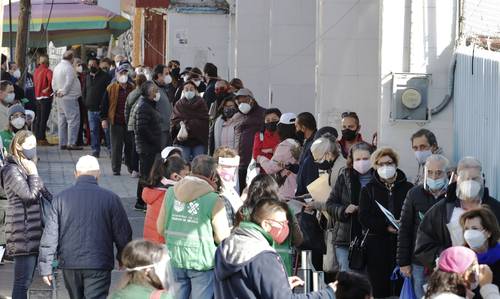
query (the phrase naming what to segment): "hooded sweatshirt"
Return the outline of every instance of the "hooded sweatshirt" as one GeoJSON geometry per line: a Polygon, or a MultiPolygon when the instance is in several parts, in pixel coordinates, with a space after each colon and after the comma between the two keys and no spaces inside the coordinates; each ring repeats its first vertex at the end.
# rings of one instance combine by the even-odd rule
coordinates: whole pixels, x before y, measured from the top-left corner
{"type": "Polygon", "coordinates": [[[142,197],[148,206],[145,218],[143,235],[145,240],[148,240],[156,243],[165,244],[165,238],[157,232],[156,225],[160,210],[163,204],[165,195],[167,188],[175,184],[177,182],[170,180],[166,180],[164,187],[160,187],[154,188],[148,187],[144,188],[142,193],[142,197]]]}
{"type": "Polygon", "coordinates": [[[329,287],[320,291],[306,294],[293,294],[288,282],[287,274],[279,256],[271,246],[272,242],[272,237],[259,226],[250,222],[242,222],[239,227],[235,228],[230,236],[222,242],[216,252],[215,259],[215,279],[214,284],[215,298],[226,299],[232,298],[247,299],[260,298],[264,299],[307,298],[311,299],[322,298],[335,298],[333,290],[329,287]]]}

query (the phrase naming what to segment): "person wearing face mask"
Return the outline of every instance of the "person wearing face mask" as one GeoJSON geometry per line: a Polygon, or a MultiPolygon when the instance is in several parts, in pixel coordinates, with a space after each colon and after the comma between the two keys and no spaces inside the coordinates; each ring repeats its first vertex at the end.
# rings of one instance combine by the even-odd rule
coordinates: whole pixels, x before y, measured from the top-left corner
{"type": "Polygon", "coordinates": [[[228,98],[222,101],[218,114],[221,114],[216,120],[214,126],[214,150],[220,147],[228,147],[232,149],[236,149],[235,130],[237,124],[235,116],[238,112],[236,101],[232,98],[228,98]]]}
{"type": "Polygon", "coordinates": [[[160,95],[157,86],[151,81],[147,81],[141,85],[141,96],[132,114],[135,122],[134,131],[135,143],[135,147],[139,156],[139,170],[140,178],[137,187],[137,195],[135,209],[140,210],[146,210],[146,206],[142,198],[144,182],[148,180],[156,155],[162,151],[161,141],[158,137],[161,133],[160,116],[156,108],[160,95]]]}
{"type": "Polygon", "coordinates": [[[153,81],[156,85],[160,94],[160,98],[156,105],[156,108],[160,115],[160,124],[162,132],[160,136],[162,149],[167,146],[172,145],[172,141],[170,129],[170,121],[172,114],[173,108],[172,103],[174,102],[172,98],[169,98],[168,85],[172,83],[172,78],[170,74],[167,66],[161,64],[156,66],[153,71],[153,81]]]}
{"type": "Polygon", "coordinates": [[[49,58],[46,54],[41,54],[38,59],[38,65],[34,72],[34,82],[36,101],[36,115],[34,125],[34,131],[39,145],[49,145],[49,144],[46,138],[47,122],[49,118],[52,105],[53,94],[51,84],[53,73],[49,68],[50,63],[49,58]]]}
{"type": "MultiPolygon", "coordinates": [[[[277,108],[270,108],[265,111],[264,118],[264,122],[263,126],[261,130],[255,134],[253,141],[253,152],[252,156],[255,160],[258,156],[262,156],[269,159],[273,156],[274,151],[280,142],[279,136],[277,132],[277,126],[282,115],[280,110],[277,108]]],[[[295,114],[293,114],[293,118],[296,118],[295,114]]]]}
{"type": "Polygon", "coordinates": [[[338,141],[341,146],[342,154],[344,158],[348,157],[349,150],[351,146],[355,144],[360,142],[364,142],[361,135],[360,131],[361,127],[359,118],[356,112],[344,112],[341,114],[342,122],[342,138],[338,141]]]}
{"type": "Polygon", "coordinates": [[[430,208],[422,219],[417,232],[417,236],[415,248],[415,255],[420,262],[425,266],[432,268],[435,258],[445,249],[451,246],[464,245],[463,231],[459,221],[461,215],[466,211],[478,208],[484,205],[488,206],[496,216],[497,220],[500,219],[500,203],[495,199],[489,196],[488,188],[484,186],[484,180],[482,176],[482,167],[480,162],[476,159],[472,157],[464,157],[459,162],[457,168],[457,181],[449,184],[446,193],[446,197],[430,208]]]}
{"type": "Polygon", "coordinates": [[[199,93],[202,93],[206,91],[207,84],[203,81],[203,76],[202,72],[199,68],[195,67],[194,67],[187,73],[186,80],[183,82],[192,81],[197,85],[197,89],[199,93]]]}
{"type": "Polygon", "coordinates": [[[128,69],[125,65],[121,65],[117,71],[117,81],[113,82],[107,86],[101,106],[101,124],[104,130],[109,128],[111,140],[111,166],[114,175],[120,175],[123,152],[125,146],[125,162],[129,165],[131,149],[130,150],[131,142],[125,139],[131,137],[127,135],[127,125],[125,115],[126,100],[129,94],[133,91],[135,87],[133,83],[129,82],[128,69]]]}
{"type": "Polygon", "coordinates": [[[27,298],[27,292],[32,282],[39,251],[39,247],[43,229],[41,216],[40,197],[48,194],[43,182],[38,173],[36,165],[36,139],[30,131],[22,130],[17,132],[10,146],[10,154],[4,161],[4,165],[0,172],[2,187],[8,201],[8,208],[6,212],[6,254],[14,258],[14,276],[12,292],[12,298],[27,298]]]}
{"type": "Polygon", "coordinates": [[[16,63],[14,62],[9,62],[9,72],[11,76],[11,81],[14,85],[19,80],[21,76],[21,72],[16,63]]]}
{"type": "Polygon", "coordinates": [[[493,276],[490,268],[486,265],[479,265],[475,253],[468,248],[461,246],[456,246],[447,249],[442,252],[439,257],[436,268],[430,277],[425,296],[425,298],[434,299],[471,299],[474,295],[473,290],[478,288],[482,298],[487,299],[496,299],[500,298],[498,287],[492,283],[493,276]]]}
{"type": "Polygon", "coordinates": [[[425,172],[424,169],[424,165],[428,157],[433,154],[439,154],[443,155],[443,150],[438,145],[436,137],[434,133],[429,130],[425,129],[420,129],[411,136],[411,145],[415,155],[416,160],[418,164],[418,169],[414,181],[415,184],[422,184],[424,181],[425,172]]]}
{"type": "Polygon", "coordinates": [[[307,186],[308,185],[318,178],[319,174],[318,166],[314,161],[311,150],[311,146],[314,141],[314,137],[317,130],[316,120],[312,114],[308,112],[303,112],[298,115],[295,121],[296,135],[299,142],[303,147],[299,160],[299,167],[297,175],[297,186],[296,195],[301,196],[308,193],[307,186]]]}
{"type": "Polygon", "coordinates": [[[25,130],[27,128],[26,121],[26,116],[24,107],[20,104],[16,104],[8,108],[8,116],[9,124],[7,129],[0,132],[0,138],[2,142],[3,148],[6,153],[10,150],[10,146],[11,142],[14,137],[15,133],[21,130],[25,130]]]}
{"type": "Polygon", "coordinates": [[[189,166],[181,157],[173,156],[166,159],[159,157],[156,159],[151,170],[151,173],[142,192],[142,197],[147,206],[147,210],[144,223],[144,231],[143,235],[144,239],[160,244],[164,244],[165,240],[163,235],[157,233],[156,225],[159,213],[164,201],[166,190],[174,185],[189,173],[189,166]]]}
{"type": "Polygon", "coordinates": [[[114,74],[114,71],[115,70],[111,70],[111,67],[114,62],[109,58],[107,57],[105,57],[100,60],[99,66],[103,72],[109,73],[107,74],[110,75],[111,78],[114,78],[114,75],[113,76],[112,73],[114,74]]]}
{"type": "Polygon", "coordinates": [[[476,253],[479,264],[485,264],[489,266],[493,273],[493,282],[496,286],[500,286],[500,228],[496,218],[489,208],[484,207],[466,212],[460,217],[460,223],[464,232],[465,246],[470,248],[476,253]]]}
{"type": "Polygon", "coordinates": [[[305,283],[296,276],[288,277],[277,251],[272,245],[283,243],[288,237],[290,233],[289,221],[287,216],[288,208],[286,204],[272,197],[262,197],[251,210],[248,218],[243,221],[233,230],[231,234],[218,248],[215,255],[215,281],[214,285],[216,298],[225,299],[238,297],[245,298],[264,298],[268,299],[293,298],[335,298],[332,284],[319,291],[302,294],[294,294],[292,289],[305,283]]]}
{"type": "Polygon", "coordinates": [[[75,168],[76,181],[74,185],[64,190],[53,198],[52,207],[49,211],[40,244],[39,269],[44,283],[51,286],[53,282],[53,262],[56,258],[59,262],[58,266],[63,272],[65,286],[71,298],[107,298],[111,282],[111,272],[115,266],[115,258],[114,251],[116,247],[118,265],[122,265],[121,258],[122,251],[132,238],[132,230],[124,208],[118,195],[98,185],[98,180],[101,174],[100,167],[97,159],[89,154],[79,158],[75,168]]]}
{"type": "Polygon", "coordinates": [[[171,128],[170,130],[173,134],[174,144],[183,149],[183,156],[186,161],[190,161],[197,156],[207,152],[209,129],[209,123],[208,110],[205,101],[199,95],[197,91],[196,86],[192,81],[188,81],[184,85],[183,97],[175,104],[171,120],[171,128]],[[181,121],[185,124],[188,134],[187,139],[179,140],[178,133],[181,127],[181,121]]]}
{"type": "Polygon", "coordinates": [[[207,86],[205,91],[203,97],[206,101],[207,107],[211,107],[212,103],[216,102],[217,100],[217,96],[215,92],[215,86],[218,80],[218,71],[217,66],[211,63],[206,63],[203,69],[204,76],[205,78],[205,82],[207,86]]]}
{"type": "Polygon", "coordinates": [[[173,276],[170,264],[170,257],[165,247],[146,240],[133,240],[123,249],[122,260],[126,273],[118,289],[110,295],[109,299],[147,299],[151,298],[164,299],[174,299],[174,287],[173,276]]]}
{"type": "Polygon", "coordinates": [[[415,186],[409,191],[405,200],[401,214],[399,235],[398,233],[397,262],[403,275],[412,279],[416,296],[420,298],[424,295],[424,291],[423,287],[426,282],[424,267],[420,261],[414,256],[415,243],[417,236],[417,231],[422,219],[425,214],[432,206],[445,197],[448,184],[447,172],[449,164],[448,160],[442,155],[432,155],[427,158],[425,165],[425,183],[415,186]]]}
{"type": "Polygon", "coordinates": [[[334,186],[326,203],[326,209],[334,222],[333,225],[334,237],[333,241],[340,271],[352,271],[349,266],[348,254],[351,241],[360,236],[362,232],[361,225],[358,219],[359,203],[359,196],[362,188],[366,186],[371,180],[373,175],[373,170],[371,166],[370,156],[373,152],[373,147],[369,144],[365,142],[360,142],[350,147],[349,154],[345,167],[341,169],[334,186]]]}
{"type": "Polygon", "coordinates": [[[214,279],[213,270],[215,266],[214,256],[217,246],[230,234],[224,203],[217,193],[218,187],[217,160],[203,154],[195,158],[192,163],[191,175],[186,176],[173,187],[168,189],[158,217],[157,227],[158,233],[164,235],[166,243],[171,255],[171,261],[176,282],[175,295],[177,299],[202,298],[212,298],[214,293],[214,279]]]}
{"type": "Polygon", "coordinates": [[[397,168],[399,163],[399,156],[392,148],[380,148],[371,155],[372,166],[374,170],[372,178],[361,191],[359,200],[358,217],[364,232],[368,231],[366,242],[366,267],[369,279],[373,287],[373,295],[376,299],[399,295],[402,284],[402,279],[391,281],[390,276],[396,265],[397,236],[398,230],[383,213],[380,205],[391,212],[399,221],[404,200],[408,192],[413,186],[406,178],[404,172],[397,168]]]}
{"type": "Polygon", "coordinates": [[[6,80],[2,80],[0,83],[0,129],[4,129],[9,126],[9,122],[8,111],[9,107],[19,102],[15,100],[14,88],[13,85],[10,81],[6,80]]]}
{"type": "Polygon", "coordinates": [[[107,72],[103,71],[99,68],[99,60],[95,58],[88,59],[89,71],[86,75],[85,82],[85,87],[82,95],[85,106],[87,110],[87,114],[90,130],[90,138],[92,153],[98,159],[100,155],[100,150],[101,138],[100,134],[101,128],[100,109],[106,89],[112,79],[107,72]]]}
{"type": "Polygon", "coordinates": [[[246,184],[246,176],[248,167],[252,157],[253,141],[256,133],[258,133],[261,128],[265,118],[265,109],[258,104],[252,92],[249,89],[243,88],[236,93],[235,98],[239,112],[234,117],[237,124],[235,128],[235,149],[237,150],[240,157],[239,177],[240,187],[240,191],[242,191],[246,184]]]}

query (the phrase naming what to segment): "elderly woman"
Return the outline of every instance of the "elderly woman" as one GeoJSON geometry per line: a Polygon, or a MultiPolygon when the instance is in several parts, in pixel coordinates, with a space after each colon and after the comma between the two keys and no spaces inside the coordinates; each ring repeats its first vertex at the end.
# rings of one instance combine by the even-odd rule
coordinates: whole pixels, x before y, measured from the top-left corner
{"type": "Polygon", "coordinates": [[[498,286],[500,286],[500,246],[499,242],[500,236],[500,228],[497,219],[491,210],[483,207],[484,208],[474,209],[466,212],[461,216],[460,221],[461,227],[463,228],[466,245],[476,253],[479,264],[485,264],[489,266],[493,272],[493,283],[498,286]]]}
{"type": "Polygon", "coordinates": [[[359,220],[365,233],[368,234],[366,241],[366,263],[368,275],[373,287],[373,296],[376,298],[381,298],[399,295],[401,286],[400,281],[391,281],[390,277],[393,270],[396,265],[396,253],[398,229],[388,218],[381,209],[386,209],[398,220],[400,216],[402,208],[407,192],[414,186],[408,181],[404,172],[398,169],[399,158],[397,153],[392,148],[381,148],[374,152],[371,157],[372,167],[375,171],[371,180],[361,191],[359,202],[359,220]]]}

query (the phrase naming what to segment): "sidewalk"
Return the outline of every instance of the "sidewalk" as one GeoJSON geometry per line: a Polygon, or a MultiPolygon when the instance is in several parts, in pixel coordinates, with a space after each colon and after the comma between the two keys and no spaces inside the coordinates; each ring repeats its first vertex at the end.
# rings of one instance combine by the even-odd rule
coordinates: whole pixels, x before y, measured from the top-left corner
{"type": "MultiPolygon", "coordinates": [[[[50,147],[38,147],[38,154],[39,160],[38,167],[39,173],[46,186],[52,194],[56,194],[63,190],[74,183],[74,173],[75,165],[79,157],[91,153],[90,147],[86,147],[83,151],[74,151],[60,150],[55,146],[50,147]]],[[[116,176],[112,175],[110,159],[104,148],[99,161],[101,169],[101,176],[99,180],[99,185],[112,191],[119,195],[121,198],[133,230],[133,239],[142,238],[143,233],[144,213],[133,210],[136,196],[137,179],[131,178],[125,165],[122,165],[122,176],[116,176]]],[[[0,299],[3,295],[10,299],[13,280],[13,264],[7,264],[0,267],[0,299]]],[[[47,299],[51,298],[49,288],[43,284],[37,270],[33,284],[31,288],[32,292],[28,298],[42,298],[47,299]]],[[[69,298],[64,286],[62,278],[62,272],[58,274],[58,298],[69,298]]],[[[112,288],[118,282],[122,274],[121,271],[114,270],[112,274],[112,288]]]]}

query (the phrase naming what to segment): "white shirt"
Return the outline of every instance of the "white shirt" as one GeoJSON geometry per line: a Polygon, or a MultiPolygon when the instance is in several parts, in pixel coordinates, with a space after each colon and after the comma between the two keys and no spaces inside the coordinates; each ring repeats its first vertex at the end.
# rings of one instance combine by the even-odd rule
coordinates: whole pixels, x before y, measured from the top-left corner
{"type": "Polygon", "coordinates": [[[59,92],[63,94],[63,98],[75,99],[81,96],[81,86],[75,71],[72,65],[69,61],[63,59],[55,68],[53,74],[52,84],[52,88],[56,93],[59,92]]]}

